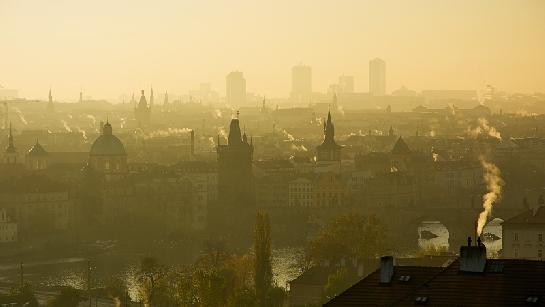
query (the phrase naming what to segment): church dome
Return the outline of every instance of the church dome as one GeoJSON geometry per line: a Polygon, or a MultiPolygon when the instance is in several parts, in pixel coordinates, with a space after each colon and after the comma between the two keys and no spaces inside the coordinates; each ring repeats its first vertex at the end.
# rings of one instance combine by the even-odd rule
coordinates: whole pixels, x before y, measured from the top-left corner
{"type": "Polygon", "coordinates": [[[97,138],[93,144],[90,151],[90,156],[125,156],[126,152],[123,143],[117,137],[112,134],[112,128],[108,122],[104,125],[102,135],[97,138]]]}

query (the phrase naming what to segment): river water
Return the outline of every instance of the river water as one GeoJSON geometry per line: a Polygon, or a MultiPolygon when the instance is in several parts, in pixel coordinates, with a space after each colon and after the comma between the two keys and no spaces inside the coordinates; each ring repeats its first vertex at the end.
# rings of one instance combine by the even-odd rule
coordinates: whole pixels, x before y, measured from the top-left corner
{"type": "MultiPolygon", "coordinates": [[[[419,226],[417,230],[418,236],[418,245],[423,250],[429,250],[433,249],[444,250],[448,250],[450,246],[449,243],[449,230],[439,221],[424,221],[419,226]]],[[[497,257],[502,248],[502,227],[503,219],[495,218],[487,223],[483,229],[483,232],[481,236],[483,242],[487,248],[487,253],[488,257],[497,257]]]]}
{"type": "MultiPolygon", "coordinates": [[[[87,287],[88,260],[84,258],[73,257],[25,263],[24,269],[26,281],[38,286],[70,286],[76,288],[83,289],[87,287]]],[[[132,254],[114,254],[107,252],[95,256],[91,259],[92,275],[92,284],[96,286],[105,286],[112,283],[116,279],[124,281],[127,285],[131,296],[134,300],[138,300],[136,273],[142,255],[132,254]]],[[[277,285],[288,288],[288,282],[296,278],[301,272],[299,264],[304,255],[304,248],[277,248],[272,251],[272,260],[274,280],[277,285]]],[[[440,221],[425,221],[420,224],[415,233],[418,239],[418,246],[425,251],[432,248],[449,250],[449,231],[440,221]]],[[[494,219],[485,226],[483,232],[483,242],[487,246],[488,257],[497,257],[497,253],[501,250],[501,219],[494,219]]],[[[0,282],[19,282],[19,265],[16,261],[6,264],[0,264],[0,282]]]]}

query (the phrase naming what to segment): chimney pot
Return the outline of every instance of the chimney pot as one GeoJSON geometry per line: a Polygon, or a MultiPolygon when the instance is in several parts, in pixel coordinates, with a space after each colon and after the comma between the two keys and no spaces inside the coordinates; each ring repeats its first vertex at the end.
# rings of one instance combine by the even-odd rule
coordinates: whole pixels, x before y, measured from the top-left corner
{"type": "Polygon", "coordinates": [[[391,283],[394,272],[393,256],[382,256],[380,262],[380,283],[386,284],[391,283]]]}
{"type": "Polygon", "coordinates": [[[481,244],[477,246],[462,246],[460,249],[460,256],[459,260],[460,264],[459,270],[465,272],[469,272],[480,273],[484,272],[486,264],[486,247],[481,244]]]}

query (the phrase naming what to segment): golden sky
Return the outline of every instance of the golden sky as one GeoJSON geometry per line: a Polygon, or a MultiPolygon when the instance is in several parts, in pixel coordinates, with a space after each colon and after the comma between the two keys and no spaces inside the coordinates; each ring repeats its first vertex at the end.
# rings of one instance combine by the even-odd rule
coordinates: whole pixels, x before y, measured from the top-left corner
{"type": "Polygon", "coordinates": [[[368,60],[375,57],[383,58],[387,64],[387,90],[391,92],[403,85],[416,90],[429,89],[481,89],[487,83],[508,91],[545,92],[545,0],[342,0],[330,1],[308,0],[224,0],[220,1],[194,0],[93,0],[0,0],[0,84],[8,88],[18,88],[22,97],[46,99],[50,84],[59,99],[76,100],[81,86],[86,94],[98,98],[117,98],[153,84],[157,92],[183,93],[198,88],[199,82],[211,82],[214,89],[225,95],[225,75],[232,70],[244,71],[248,91],[273,97],[287,96],[290,90],[290,69],[294,64],[303,63],[313,67],[313,90],[322,92],[342,74],[354,75],[356,91],[368,91],[368,60]]]}

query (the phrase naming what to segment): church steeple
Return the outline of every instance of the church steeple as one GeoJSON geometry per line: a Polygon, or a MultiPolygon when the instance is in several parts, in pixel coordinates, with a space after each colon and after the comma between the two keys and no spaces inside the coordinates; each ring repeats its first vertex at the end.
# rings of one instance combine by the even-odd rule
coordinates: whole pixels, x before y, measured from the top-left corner
{"type": "Polygon", "coordinates": [[[8,143],[8,148],[14,148],[14,145],[12,131],[12,125],[10,120],[9,130],[8,143]]]}
{"type": "Polygon", "coordinates": [[[394,130],[392,126],[391,126],[388,133],[388,136],[393,137],[394,135],[394,130]]]}
{"type": "Polygon", "coordinates": [[[50,86],[48,97],[48,100],[47,109],[49,112],[53,112],[54,110],[53,100],[51,88],[50,86]]]}
{"type": "Polygon", "coordinates": [[[152,106],[154,102],[154,98],[153,87],[151,87],[150,90],[150,102],[149,106],[151,109],[151,105],[152,106]]]}
{"type": "Polygon", "coordinates": [[[12,130],[11,122],[10,121],[8,140],[8,145],[5,150],[6,158],[6,162],[10,164],[17,163],[17,151],[15,146],[14,145],[14,141],[13,137],[12,130]]]}
{"type": "Polygon", "coordinates": [[[329,110],[326,123],[324,125],[324,143],[335,143],[334,138],[334,126],[332,122],[331,115],[330,111],[329,110]]]}
{"type": "Polygon", "coordinates": [[[341,146],[337,144],[334,138],[335,136],[334,125],[332,121],[331,113],[329,111],[327,118],[324,122],[324,139],[322,143],[317,148],[317,162],[330,161],[340,161],[340,156],[341,146]]]}

